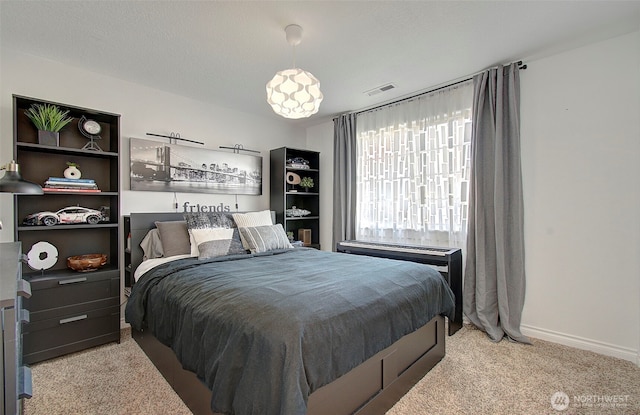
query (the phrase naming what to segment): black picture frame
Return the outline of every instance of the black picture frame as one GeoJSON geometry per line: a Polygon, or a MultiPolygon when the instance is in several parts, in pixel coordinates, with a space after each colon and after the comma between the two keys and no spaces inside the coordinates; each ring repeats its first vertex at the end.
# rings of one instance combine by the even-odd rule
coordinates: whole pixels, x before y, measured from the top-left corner
{"type": "Polygon", "coordinates": [[[132,191],[151,191],[230,194],[239,195],[262,195],[262,157],[259,156],[213,150],[197,147],[167,143],[131,137],[130,142],[130,186],[132,191]]]}

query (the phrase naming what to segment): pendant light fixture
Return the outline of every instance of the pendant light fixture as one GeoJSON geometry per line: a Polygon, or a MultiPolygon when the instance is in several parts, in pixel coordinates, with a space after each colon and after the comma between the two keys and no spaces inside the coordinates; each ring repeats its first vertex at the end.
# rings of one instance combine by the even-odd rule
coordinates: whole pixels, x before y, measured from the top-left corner
{"type": "Polygon", "coordinates": [[[323,99],[323,95],[320,90],[320,84],[318,80],[314,75],[295,66],[295,46],[301,43],[302,35],[302,28],[298,25],[292,24],[285,27],[286,38],[288,42],[293,48],[293,68],[277,72],[273,79],[266,84],[267,101],[271,106],[276,114],[292,119],[306,118],[318,112],[320,103],[323,99]]]}
{"type": "Polygon", "coordinates": [[[25,180],[20,176],[18,164],[13,161],[10,163],[0,168],[0,170],[6,170],[5,174],[0,180],[0,192],[6,193],[23,194],[43,194],[42,188],[38,185],[25,180]]]}

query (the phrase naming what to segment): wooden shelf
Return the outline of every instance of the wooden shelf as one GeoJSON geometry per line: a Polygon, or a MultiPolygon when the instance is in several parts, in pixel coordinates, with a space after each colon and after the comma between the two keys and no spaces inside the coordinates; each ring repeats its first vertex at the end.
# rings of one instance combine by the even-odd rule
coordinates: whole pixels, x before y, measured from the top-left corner
{"type": "Polygon", "coordinates": [[[316,191],[308,192],[302,189],[294,191],[292,185],[286,182],[287,172],[295,172],[302,177],[311,177],[314,182],[314,189],[319,189],[320,183],[320,152],[283,147],[271,150],[270,155],[270,206],[276,213],[276,219],[278,223],[282,223],[285,231],[293,233],[294,238],[298,238],[298,229],[311,229],[311,246],[319,248],[320,236],[320,194],[316,191]],[[287,166],[287,160],[300,157],[309,162],[309,168],[307,169],[287,166]],[[294,207],[312,212],[309,216],[295,217],[286,216],[286,210],[294,207]]]}
{"type": "Polygon", "coordinates": [[[96,192],[88,192],[68,191],[58,191],[54,192],[45,192],[44,195],[71,195],[94,196],[117,196],[120,194],[117,192],[106,191],[96,192]]]}
{"type": "Polygon", "coordinates": [[[81,224],[59,225],[47,226],[43,225],[25,226],[18,226],[17,230],[21,232],[41,231],[64,230],[94,229],[99,228],[117,228],[119,224],[115,223],[100,223],[96,224],[81,224]]]}
{"type": "Polygon", "coordinates": [[[106,151],[87,150],[80,148],[73,148],[57,146],[50,146],[33,143],[23,143],[19,142],[15,145],[23,151],[33,151],[38,152],[71,155],[75,154],[87,157],[94,157],[103,158],[107,157],[116,158],[120,157],[117,153],[106,151]]]}
{"type": "Polygon", "coordinates": [[[315,192],[297,192],[287,191],[286,194],[289,195],[296,195],[296,196],[300,195],[305,196],[303,195],[312,196],[319,196],[319,193],[315,192]]]}
{"type": "Polygon", "coordinates": [[[309,168],[309,169],[290,167],[287,166],[285,167],[287,171],[307,172],[319,172],[319,169],[315,168],[309,168]]]}
{"type": "Polygon", "coordinates": [[[23,267],[24,276],[32,282],[33,294],[26,304],[40,309],[31,311],[33,319],[25,327],[25,358],[30,364],[119,339],[120,313],[120,239],[119,231],[120,197],[119,151],[120,143],[120,115],[21,96],[13,95],[14,135],[14,159],[20,166],[20,173],[24,179],[43,186],[50,177],[63,177],[69,162],[78,164],[83,178],[93,179],[101,192],[56,191],[38,195],[14,195],[15,240],[22,242],[23,251],[28,253],[33,245],[42,241],[52,244],[59,252],[54,266],[42,272],[23,267]],[[38,141],[38,131],[24,113],[34,104],[52,104],[68,111],[73,120],[60,131],[59,146],[42,145],[38,141]],[[24,218],[36,212],[57,211],[68,206],[80,206],[98,210],[106,206],[109,222],[28,226],[23,225],[24,218]],[[81,273],[67,268],[66,257],[96,253],[107,254],[107,265],[95,271],[81,273]],[[99,122],[102,128],[99,139],[94,141],[103,151],[83,149],[90,140],[78,130],[78,120],[84,116],[99,122]],[[57,320],[66,322],[58,325],[57,320]]]}
{"type": "Polygon", "coordinates": [[[95,271],[89,272],[80,272],[69,269],[46,270],[42,271],[37,270],[33,270],[27,265],[23,267],[23,276],[31,281],[58,280],[61,278],[74,277],[85,277],[89,275],[98,275],[106,272],[111,273],[114,271],[118,271],[118,267],[114,265],[107,265],[95,271]]]}

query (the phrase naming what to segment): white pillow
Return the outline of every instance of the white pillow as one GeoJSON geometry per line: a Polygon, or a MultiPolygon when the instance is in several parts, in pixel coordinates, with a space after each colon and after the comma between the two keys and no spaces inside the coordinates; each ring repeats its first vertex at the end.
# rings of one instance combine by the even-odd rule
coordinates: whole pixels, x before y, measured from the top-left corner
{"type": "Polygon", "coordinates": [[[273,225],[271,214],[271,210],[266,210],[262,211],[243,213],[234,213],[232,214],[234,222],[236,223],[237,227],[253,227],[262,226],[273,225]]]}
{"type": "Polygon", "coordinates": [[[197,246],[204,242],[212,240],[229,239],[233,236],[234,228],[205,228],[203,229],[192,229],[190,230],[197,246]]]}
{"type": "Polygon", "coordinates": [[[193,257],[198,257],[199,255],[198,245],[196,242],[191,229],[188,229],[189,236],[190,240],[191,249],[190,252],[190,256],[193,257]]]}

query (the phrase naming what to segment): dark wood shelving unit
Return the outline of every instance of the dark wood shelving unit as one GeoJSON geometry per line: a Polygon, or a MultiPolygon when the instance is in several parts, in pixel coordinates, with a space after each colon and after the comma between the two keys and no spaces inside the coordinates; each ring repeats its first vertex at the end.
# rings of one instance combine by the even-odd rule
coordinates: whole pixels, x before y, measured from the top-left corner
{"type": "Polygon", "coordinates": [[[286,232],[293,232],[294,239],[298,241],[298,229],[311,229],[311,246],[320,249],[320,195],[317,191],[320,185],[320,152],[283,147],[270,151],[270,206],[276,213],[276,219],[278,223],[282,223],[286,232]],[[290,171],[302,177],[311,177],[315,183],[311,191],[307,192],[298,185],[287,184],[287,175],[290,171]],[[310,211],[310,215],[299,217],[286,215],[286,210],[294,207],[310,211]],[[309,168],[304,169],[290,166],[286,160],[301,158],[307,161],[309,168]]]}
{"type": "Polygon", "coordinates": [[[32,298],[24,302],[31,315],[31,320],[24,328],[24,359],[26,363],[33,363],[108,342],[120,340],[120,234],[119,230],[120,200],[119,149],[120,143],[120,115],[22,96],[13,95],[14,133],[14,158],[20,167],[20,173],[24,179],[43,186],[49,177],[63,177],[67,162],[77,163],[84,179],[93,179],[101,191],[93,193],[63,191],[41,195],[14,195],[15,240],[21,242],[26,254],[36,242],[44,241],[54,245],[58,252],[57,260],[51,268],[44,270],[33,270],[27,264],[23,268],[23,276],[32,285],[32,298]],[[59,146],[52,146],[38,143],[38,131],[24,113],[32,104],[55,104],[68,112],[73,121],[60,131],[59,146]],[[85,223],[29,226],[22,223],[28,214],[44,211],[55,211],[70,206],[78,206],[99,210],[106,207],[109,220],[94,224],[85,223]],[[81,273],[67,268],[66,257],[95,253],[107,253],[107,264],[97,271],[81,273]],[[78,122],[82,116],[99,122],[102,130],[96,143],[103,151],[82,148],[90,141],[79,131],[78,122]]]}
{"type": "Polygon", "coordinates": [[[123,218],[123,264],[124,282],[125,296],[129,297],[134,281],[134,277],[133,273],[131,253],[132,253],[131,247],[129,245],[131,242],[130,236],[131,234],[131,224],[129,215],[125,215],[123,218]]]}

